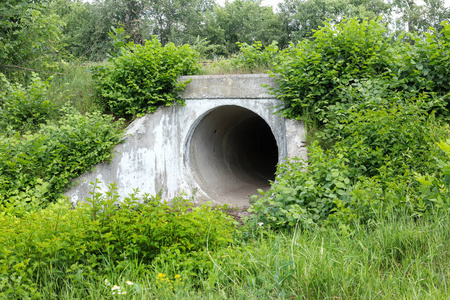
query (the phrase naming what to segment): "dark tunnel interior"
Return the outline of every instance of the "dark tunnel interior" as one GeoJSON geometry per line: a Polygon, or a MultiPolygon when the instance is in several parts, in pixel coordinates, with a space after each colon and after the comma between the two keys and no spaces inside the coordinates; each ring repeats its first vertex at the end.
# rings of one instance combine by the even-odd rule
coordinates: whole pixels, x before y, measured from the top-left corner
{"type": "Polygon", "coordinates": [[[274,180],[276,168],[279,158],[277,142],[268,124],[257,114],[247,109],[237,106],[222,106],[207,113],[197,124],[193,131],[188,146],[190,167],[197,182],[200,186],[212,199],[237,204],[248,199],[249,195],[257,194],[257,189],[268,189],[270,180],[274,180]]]}

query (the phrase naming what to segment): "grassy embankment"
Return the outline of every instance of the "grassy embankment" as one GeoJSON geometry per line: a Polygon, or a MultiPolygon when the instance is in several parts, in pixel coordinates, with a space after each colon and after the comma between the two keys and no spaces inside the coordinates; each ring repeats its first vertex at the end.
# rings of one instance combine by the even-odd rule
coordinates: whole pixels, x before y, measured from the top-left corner
{"type": "MultiPolygon", "coordinates": [[[[241,228],[235,232],[234,241],[229,247],[213,251],[205,243],[204,256],[208,259],[203,270],[194,274],[188,263],[183,270],[166,256],[147,265],[131,259],[120,262],[104,259],[104,264],[97,267],[96,275],[81,272],[65,276],[71,266],[67,266],[67,270],[52,268],[52,261],[45,261],[37,269],[29,269],[30,276],[40,283],[36,287],[42,299],[112,299],[117,297],[128,299],[266,299],[274,298],[287,299],[391,299],[448,299],[450,278],[450,218],[447,212],[430,217],[412,218],[405,213],[405,217],[393,217],[362,226],[356,224],[350,231],[332,225],[317,229],[294,229],[285,232],[272,230],[263,224],[256,230],[241,228]]],[[[92,78],[84,65],[70,69],[65,76],[55,77],[52,92],[59,101],[69,101],[81,113],[91,112],[97,109],[94,99],[92,78]]],[[[224,71],[210,70],[202,71],[202,74],[228,74],[226,67],[224,71]]],[[[0,291],[7,289],[9,282],[4,280],[0,284],[0,291]]],[[[10,278],[20,284],[20,278],[10,278]]],[[[4,296],[21,294],[8,293],[4,296]]]]}

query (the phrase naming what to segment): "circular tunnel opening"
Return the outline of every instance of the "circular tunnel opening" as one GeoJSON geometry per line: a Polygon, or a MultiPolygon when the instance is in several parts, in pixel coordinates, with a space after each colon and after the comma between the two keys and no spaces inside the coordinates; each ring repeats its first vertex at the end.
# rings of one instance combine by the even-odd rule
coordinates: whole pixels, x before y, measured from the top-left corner
{"type": "Polygon", "coordinates": [[[278,148],[276,140],[268,124],[257,114],[247,109],[237,106],[222,106],[207,113],[197,124],[193,130],[188,143],[188,150],[189,164],[194,177],[204,192],[213,199],[219,202],[231,204],[244,205],[248,203],[248,196],[257,193],[257,189],[269,189],[269,180],[274,180],[276,168],[278,161],[278,148]]]}

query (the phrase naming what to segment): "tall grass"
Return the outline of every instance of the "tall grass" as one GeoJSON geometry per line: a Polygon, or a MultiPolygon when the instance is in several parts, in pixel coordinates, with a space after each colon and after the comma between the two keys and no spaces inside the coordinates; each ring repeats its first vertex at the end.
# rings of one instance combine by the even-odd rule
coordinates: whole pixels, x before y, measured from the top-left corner
{"type": "MultiPolygon", "coordinates": [[[[103,63],[84,63],[76,65],[60,67],[60,73],[54,76],[49,93],[56,104],[69,104],[82,114],[102,110],[95,98],[96,97],[95,86],[90,68],[103,63]]],[[[215,75],[238,74],[245,74],[266,73],[270,68],[265,65],[258,65],[250,67],[236,61],[236,59],[222,59],[218,61],[214,61],[198,62],[202,66],[198,75],[215,75]]]]}
{"type": "Polygon", "coordinates": [[[240,62],[235,59],[231,58],[232,59],[223,59],[215,61],[206,61],[200,62],[201,66],[200,70],[199,75],[217,75],[240,74],[249,74],[268,73],[269,69],[270,71],[272,67],[265,64],[260,64],[252,66],[245,65],[245,64],[240,62]]]}
{"type": "Polygon", "coordinates": [[[188,270],[180,270],[169,261],[156,263],[147,267],[132,260],[127,264],[115,269],[114,262],[109,262],[109,268],[102,277],[77,275],[60,283],[53,280],[54,269],[44,269],[42,273],[42,294],[44,298],[77,299],[109,299],[113,297],[111,287],[115,284],[128,294],[120,296],[129,299],[399,299],[448,299],[450,295],[450,220],[449,214],[426,219],[402,218],[382,221],[369,227],[359,226],[352,232],[343,235],[340,229],[332,227],[312,231],[276,233],[262,226],[248,237],[241,236],[234,245],[218,253],[208,253],[215,266],[202,275],[195,276],[188,270]],[[128,279],[134,285],[127,285],[128,279]]]}
{"type": "Polygon", "coordinates": [[[93,112],[100,109],[95,99],[95,89],[94,82],[92,78],[92,74],[89,69],[93,66],[93,63],[86,63],[72,66],[62,67],[61,71],[61,75],[55,75],[52,82],[52,86],[50,93],[57,104],[69,104],[81,113],[84,114],[88,112],[93,112]]]}

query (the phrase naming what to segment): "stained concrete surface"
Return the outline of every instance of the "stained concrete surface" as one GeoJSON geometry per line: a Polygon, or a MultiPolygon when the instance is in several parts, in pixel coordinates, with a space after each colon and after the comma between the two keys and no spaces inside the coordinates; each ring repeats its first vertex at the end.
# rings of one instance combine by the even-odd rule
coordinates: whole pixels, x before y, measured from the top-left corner
{"type": "Polygon", "coordinates": [[[181,95],[186,101],[185,106],[161,107],[154,113],[135,120],[128,128],[124,141],[115,148],[116,154],[111,163],[98,164],[94,171],[82,175],[78,180],[78,184],[66,193],[74,202],[89,197],[90,183],[97,178],[102,181],[100,188],[105,191],[108,184],[116,182],[119,194],[123,197],[137,189],[142,193],[156,194],[160,192],[164,198],[171,198],[182,192],[194,196],[197,201],[210,201],[241,206],[248,205],[248,196],[256,194],[258,189],[269,189],[269,180],[274,180],[275,165],[288,157],[301,157],[306,159],[305,136],[303,123],[285,119],[274,113],[282,103],[271,95],[260,84],[275,86],[274,79],[264,74],[254,75],[192,76],[179,78],[182,80],[192,80],[181,95]]]}

